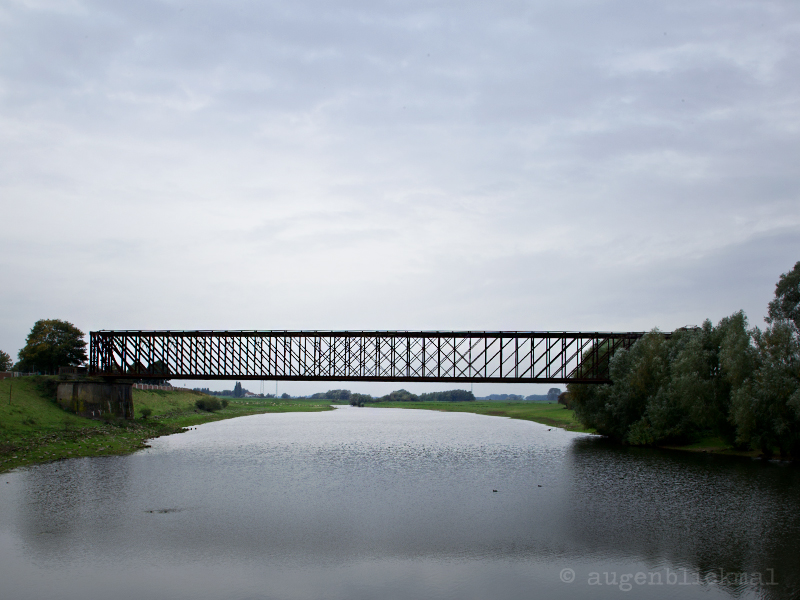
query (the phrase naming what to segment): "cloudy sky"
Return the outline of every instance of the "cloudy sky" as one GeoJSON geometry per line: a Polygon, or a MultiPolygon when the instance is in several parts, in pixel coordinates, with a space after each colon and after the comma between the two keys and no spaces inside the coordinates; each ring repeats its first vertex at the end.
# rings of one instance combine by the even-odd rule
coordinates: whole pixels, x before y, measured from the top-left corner
{"type": "MultiPolygon", "coordinates": [[[[778,277],[800,259],[800,4],[795,0],[536,0],[454,1],[382,0],[164,1],[4,0],[0,7],[0,348],[15,356],[34,322],[41,318],[67,319],[82,329],[381,329],[668,330],[745,310],[753,325],[760,325],[778,277]]],[[[317,385],[285,384],[288,392],[317,391],[317,385]]]]}

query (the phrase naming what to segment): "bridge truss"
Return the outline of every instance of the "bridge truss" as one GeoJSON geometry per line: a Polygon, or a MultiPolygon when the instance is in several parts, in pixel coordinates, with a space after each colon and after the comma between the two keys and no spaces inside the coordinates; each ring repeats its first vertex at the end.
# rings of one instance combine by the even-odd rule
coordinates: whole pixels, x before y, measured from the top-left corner
{"type": "Polygon", "coordinates": [[[558,332],[337,331],[97,331],[90,333],[90,375],[128,379],[151,378],[211,380],[230,379],[255,380],[377,381],[531,383],[609,383],[608,360],[616,350],[629,348],[644,333],[558,332]]]}

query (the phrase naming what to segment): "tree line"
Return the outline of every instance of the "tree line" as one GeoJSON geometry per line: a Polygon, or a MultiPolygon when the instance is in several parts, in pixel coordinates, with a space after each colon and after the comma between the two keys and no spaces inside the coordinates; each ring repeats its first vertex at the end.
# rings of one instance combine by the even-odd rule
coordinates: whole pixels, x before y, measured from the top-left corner
{"type": "Polygon", "coordinates": [[[562,390],[558,388],[550,388],[547,394],[534,394],[526,396],[515,394],[492,394],[482,397],[476,399],[483,400],[507,402],[544,402],[557,403],[562,394],[562,390]]]}
{"type": "MultiPolygon", "coordinates": [[[[710,436],[718,436],[734,448],[760,450],[766,457],[777,453],[784,458],[800,459],[800,265],[798,261],[791,272],[782,274],[776,286],[774,299],[769,303],[766,329],[749,328],[745,314],[740,311],[722,319],[715,326],[707,319],[700,328],[681,328],[667,337],[656,329],[645,335],[628,350],[618,351],[601,366],[609,369],[612,385],[569,384],[565,401],[583,424],[612,439],[631,445],[658,445],[670,443],[691,443],[710,436]]],[[[585,363],[584,369],[596,366],[585,363]]]]}
{"type": "Polygon", "coordinates": [[[471,392],[463,390],[453,390],[438,392],[425,393],[418,395],[403,389],[397,390],[380,397],[374,397],[369,394],[355,393],[345,389],[336,389],[321,393],[317,393],[310,396],[311,399],[324,399],[340,401],[348,401],[354,405],[361,405],[365,402],[429,402],[434,401],[449,402],[474,401],[475,397],[471,392]]]}

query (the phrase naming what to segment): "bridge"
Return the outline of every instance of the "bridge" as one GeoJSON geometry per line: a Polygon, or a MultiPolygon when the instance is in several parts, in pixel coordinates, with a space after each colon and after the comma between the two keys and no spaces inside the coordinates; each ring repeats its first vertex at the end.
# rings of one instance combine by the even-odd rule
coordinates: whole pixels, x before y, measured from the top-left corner
{"type": "Polygon", "coordinates": [[[211,380],[367,381],[481,383],[610,383],[608,367],[610,357],[618,350],[628,348],[645,333],[477,331],[104,331],[90,332],[89,375],[125,380],[147,378],[211,380]]]}

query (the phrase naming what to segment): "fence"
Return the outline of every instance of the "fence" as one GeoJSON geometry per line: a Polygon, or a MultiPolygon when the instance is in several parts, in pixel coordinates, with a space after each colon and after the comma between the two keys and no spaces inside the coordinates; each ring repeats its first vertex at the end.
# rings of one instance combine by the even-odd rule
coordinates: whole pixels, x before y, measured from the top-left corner
{"type": "Polygon", "coordinates": [[[177,391],[193,391],[186,388],[169,386],[165,386],[145,384],[135,383],[133,385],[134,389],[145,390],[154,390],[177,391]]]}
{"type": "Polygon", "coordinates": [[[33,373],[11,372],[0,372],[0,380],[11,378],[19,377],[30,376],[40,375],[40,373],[33,373]]]}

